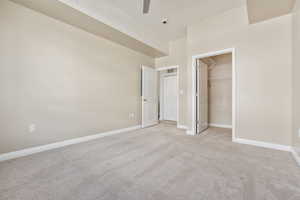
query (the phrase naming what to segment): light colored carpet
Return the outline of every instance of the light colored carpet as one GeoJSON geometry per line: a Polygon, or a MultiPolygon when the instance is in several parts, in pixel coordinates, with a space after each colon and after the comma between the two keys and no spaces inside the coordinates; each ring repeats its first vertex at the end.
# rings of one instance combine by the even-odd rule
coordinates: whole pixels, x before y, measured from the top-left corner
{"type": "Polygon", "coordinates": [[[231,143],[230,130],[211,128],[204,135],[195,137],[185,135],[183,131],[176,129],[174,125],[163,124],[159,126],[104,138],[90,142],[71,146],[18,159],[0,163],[0,200],[119,200],[265,200],[300,200],[300,170],[289,153],[250,146],[231,143]]]}

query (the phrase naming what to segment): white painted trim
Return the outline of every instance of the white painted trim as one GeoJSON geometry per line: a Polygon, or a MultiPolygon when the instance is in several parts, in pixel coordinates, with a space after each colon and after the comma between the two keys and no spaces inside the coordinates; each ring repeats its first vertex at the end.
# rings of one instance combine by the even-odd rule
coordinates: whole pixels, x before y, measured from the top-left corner
{"type": "Polygon", "coordinates": [[[160,84],[160,120],[167,120],[169,119],[165,119],[165,92],[165,79],[174,76],[172,77],[176,77],[176,83],[177,91],[176,98],[177,103],[176,108],[177,109],[176,114],[177,114],[176,119],[177,124],[179,121],[179,72],[177,73],[161,74],[160,79],[161,77],[160,84]]]}
{"type": "Polygon", "coordinates": [[[190,130],[186,130],[186,134],[191,136],[195,136],[193,132],[190,130]]]}
{"type": "Polygon", "coordinates": [[[292,146],[291,151],[291,152],[295,160],[300,167],[300,156],[294,148],[292,146]]]}
{"type": "MultiPolygon", "coordinates": [[[[179,119],[180,113],[179,114],[180,108],[179,110],[180,98],[180,90],[181,90],[179,86],[180,85],[179,82],[180,76],[179,65],[174,66],[164,67],[163,67],[155,69],[159,72],[160,71],[164,71],[170,69],[177,69],[176,75],[177,77],[177,123],[179,123],[179,119]]],[[[163,109],[164,111],[163,104],[163,97],[162,99],[163,94],[161,93],[163,85],[163,81],[164,75],[161,75],[160,78],[160,115],[159,120],[164,120],[164,114],[163,109]]]]}
{"type": "Polygon", "coordinates": [[[144,124],[144,119],[145,121],[144,117],[144,113],[145,107],[143,101],[144,98],[143,97],[144,83],[143,85],[144,75],[143,71],[145,67],[146,66],[141,65],[141,87],[140,85],[141,89],[141,102],[142,106],[141,119],[142,120],[141,125],[143,129],[145,125],[144,124]]]}
{"type": "Polygon", "coordinates": [[[235,48],[233,48],[231,49],[232,55],[232,139],[233,141],[236,137],[236,130],[237,112],[237,77],[236,60],[236,52],[235,48]]]}
{"type": "Polygon", "coordinates": [[[6,153],[4,154],[0,154],[0,162],[30,155],[42,152],[59,148],[64,147],[71,145],[85,142],[105,137],[127,132],[139,129],[142,127],[139,124],[138,126],[134,126],[122,129],[114,130],[97,134],[88,136],[81,137],[73,139],[63,141],[45,145],[25,149],[13,152],[6,153]]]}
{"type": "Polygon", "coordinates": [[[155,121],[148,123],[142,125],[141,128],[145,128],[157,125],[159,124],[159,123],[158,119],[157,121],[155,121]]]}
{"type": "Polygon", "coordinates": [[[184,125],[179,125],[178,123],[177,127],[178,129],[182,129],[187,130],[188,128],[188,127],[184,125]]]}
{"type": "Polygon", "coordinates": [[[220,124],[209,123],[209,126],[214,127],[222,128],[226,128],[231,129],[232,127],[232,125],[228,125],[220,124]]]}
{"type": "Polygon", "coordinates": [[[264,142],[252,140],[244,139],[240,138],[236,138],[232,141],[236,143],[251,145],[265,148],[266,148],[278,150],[291,152],[292,149],[291,146],[282,145],[278,144],[264,142]]]}
{"type": "Polygon", "coordinates": [[[190,134],[195,135],[196,135],[196,60],[199,59],[214,56],[220,55],[228,53],[232,53],[232,139],[233,141],[236,137],[236,122],[237,116],[236,118],[237,106],[237,102],[236,81],[237,77],[236,72],[236,53],[235,48],[228,48],[230,49],[226,49],[218,51],[206,53],[198,55],[192,56],[192,102],[191,100],[192,106],[192,128],[189,132],[190,134]]]}
{"type": "Polygon", "coordinates": [[[180,67],[177,65],[175,66],[169,66],[156,68],[156,71],[162,71],[172,69],[176,69],[180,67]]]}
{"type": "Polygon", "coordinates": [[[180,78],[180,72],[179,67],[178,65],[177,72],[177,125],[179,122],[179,118],[180,114],[179,110],[180,111],[179,107],[180,101],[180,90],[181,90],[179,86],[180,86],[180,80],[179,82],[180,78]]]}
{"type": "Polygon", "coordinates": [[[159,91],[159,119],[160,121],[164,120],[164,112],[163,97],[163,74],[160,73],[159,76],[160,80],[159,91]]]}

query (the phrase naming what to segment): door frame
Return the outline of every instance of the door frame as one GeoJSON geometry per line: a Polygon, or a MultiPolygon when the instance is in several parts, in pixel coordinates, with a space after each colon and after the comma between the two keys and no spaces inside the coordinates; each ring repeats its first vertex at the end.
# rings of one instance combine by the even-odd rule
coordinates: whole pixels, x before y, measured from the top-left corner
{"type": "MultiPolygon", "coordinates": [[[[176,78],[176,85],[177,89],[176,94],[176,101],[178,101],[178,78],[177,73],[170,73],[168,74],[162,74],[160,77],[160,99],[159,97],[160,101],[159,107],[160,109],[160,119],[158,120],[166,120],[165,117],[165,92],[165,79],[171,77],[176,78]]],[[[176,123],[178,120],[178,103],[176,103],[176,123]]]]}
{"type": "Polygon", "coordinates": [[[235,48],[227,48],[229,49],[225,49],[206,53],[192,56],[192,96],[191,100],[192,110],[192,126],[191,130],[188,130],[187,133],[189,135],[196,135],[196,113],[197,115],[196,106],[196,63],[197,59],[220,55],[230,53],[232,54],[232,140],[233,142],[236,137],[236,119],[237,99],[236,82],[237,78],[236,71],[236,52],[235,48]]]}
{"type": "MultiPolygon", "coordinates": [[[[179,66],[177,65],[175,66],[169,66],[156,68],[157,73],[158,72],[167,70],[172,69],[177,69],[177,122],[176,120],[177,124],[177,127],[181,126],[179,124],[179,114],[180,116],[179,108],[179,104],[180,104],[179,100],[180,95],[179,78],[179,74],[180,74],[179,70],[179,66]]],[[[161,85],[162,81],[162,76],[160,76],[160,90],[161,92],[162,83],[161,85]]],[[[160,102],[159,106],[161,110],[162,104],[161,99],[161,93],[160,95],[160,102]]],[[[160,116],[159,120],[163,119],[162,118],[161,114],[162,114],[160,111],[160,116]]]]}

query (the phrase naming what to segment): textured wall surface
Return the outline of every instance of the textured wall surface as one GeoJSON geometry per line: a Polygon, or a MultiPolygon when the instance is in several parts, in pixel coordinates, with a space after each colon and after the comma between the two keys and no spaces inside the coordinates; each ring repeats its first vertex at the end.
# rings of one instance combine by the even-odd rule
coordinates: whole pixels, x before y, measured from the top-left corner
{"type": "Polygon", "coordinates": [[[21,149],[103,132],[137,125],[141,123],[140,74],[140,65],[154,66],[154,59],[141,54],[58,21],[8,1],[4,0],[0,2],[0,89],[1,93],[0,100],[0,154],[21,149]],[[31,134],[29,130],[31,124],[35,125],[36,131],[31,134]],[[135,118],[129,118],[129,113],[135,113],[135,118]]]}
{"type": "Polygon", "coordinates": [[[188,27],[187,46],[188,52],[188,72],[187,80],[189,89],[187,93],[188,94],[187,121],[190,128],[192,119],[191,95],[192,75],[191,71],[192,67],[192,56],[215,51],[231,48],[236,48],[236,68],[237,86],[236,90],[237,96],[236,101],[237,105],[236,112],[236,137],[285,145],[291,145],[291,121],[292,112],[291,108],[292,94],[292,36],[292,16],[288,15],[252,25],[248,24],[247,10],[245,7],[241,7],[198,23],[192,26],[188,27]]]}
{"type": "Polygon", "coordinates": [[[228,125],[232,125],[232,54],[225,54],[213,57],[211,58],[215,61],[215,65],[208,67],[210,68],[209,73],[209,105],[209,124],[228,125]]]}

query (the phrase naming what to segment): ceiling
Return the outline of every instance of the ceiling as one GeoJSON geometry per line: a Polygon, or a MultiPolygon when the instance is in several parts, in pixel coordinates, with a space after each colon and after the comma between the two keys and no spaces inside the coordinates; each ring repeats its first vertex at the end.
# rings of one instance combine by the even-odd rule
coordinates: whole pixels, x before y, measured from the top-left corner
{"type": "Polygon", "coordinates": [[[13,2],[21,5],[41,13],[45,15],[68,24],[86,31],[100,37],[107,39],[116,43],[124,46],[136,51],[152,57],[160,57],[168,55],[168,51],[164,52],[159,49],[153,47],[153,45],[150,45],[118,30],[80,11],[69,6],[62,2],[55,0],[10,0],[13,2]]]}
{"type": "Polygon", "coordinates": [[[142,41],[146,40],[150,43],[155,43],[156,47],[161,48],[168,48],[168,43],[173,40],[185,36],[187,26],[205,18],[209,17],[246,4],[246,0],[151,0],[150,13],[145,15],[142,14],[143,0],[60,0],[96,18],[109,25],[142,41]],[[169,18],[169,22],[165,25],[160,22],[165,18],[169,18]]]}
{"type": "Polygon", "coordinates": [[[111,39],[118,38],[116,43],[124,44],[135,50],[141,51],[146,54],[158,56],[167,55],[169,51],[169,42],[185,36],[187,31],[187,27],[190,25],[225,12],[231,9],[243,6],[248,6],[249,23],[253,23],[289,13],[294,5],[294,0],[151,0],[150,10],[149,14],[142,14],[143,0],[38,0],[11,0],[29,7],[70,24],[77,26],[93,33],[104,34],[105,38],[111,39]],[[168,23],[164,25],[161,21],[167,17],[168,23]],[[56,7],[62,8],[66,5],[65,9],[56,9],[56,7]],[[73,9],[83,14],[77,14],[73,9]],[[96,30],[95,24],[97,24],[98,29],[96,30]],[[99,23],[92,21],[96,19],[99,23]]]}
{"type": "Polygon", "coordinates": [[[283,15],[287,14],[291,12],[294,6],[295,2],[295,0],[247,0],[248,16],[249,14],[249,21],[251,24],[266,20],[283,15]]]}

